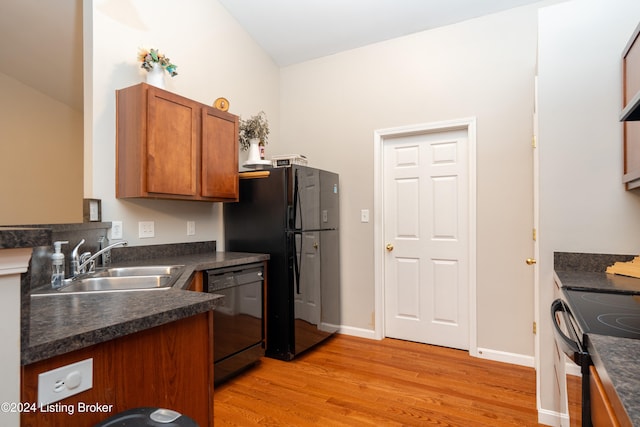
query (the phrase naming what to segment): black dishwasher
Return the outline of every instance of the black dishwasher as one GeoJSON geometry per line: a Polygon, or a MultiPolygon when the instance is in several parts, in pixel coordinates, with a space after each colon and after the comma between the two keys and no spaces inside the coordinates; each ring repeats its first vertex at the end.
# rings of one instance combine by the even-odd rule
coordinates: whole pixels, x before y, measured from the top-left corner
{"type": "Polygon", "coordinates": [[[213,338],[214,342],[214,384],[219,384],[257,363],[264,354],[263,294],[264,276],[264,268],[262,263],[254,263],[206,271],[204,277],[204,285],[207,292],[225,296],[214,310],[213,338]]]}

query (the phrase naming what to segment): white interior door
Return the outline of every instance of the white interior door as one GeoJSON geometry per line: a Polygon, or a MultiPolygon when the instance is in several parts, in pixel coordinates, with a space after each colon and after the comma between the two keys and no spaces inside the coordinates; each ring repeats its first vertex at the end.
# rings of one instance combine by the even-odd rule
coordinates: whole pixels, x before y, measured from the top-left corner
{"type": "Polygon", "coordinates": [[[383,190],[383,232],[386,255],[384,259],[384,324],[385,336],[469,350],[469,256],[470,250],[468,133],[466,128],[408,134],[384,139],[382,148],[383,190]]]}

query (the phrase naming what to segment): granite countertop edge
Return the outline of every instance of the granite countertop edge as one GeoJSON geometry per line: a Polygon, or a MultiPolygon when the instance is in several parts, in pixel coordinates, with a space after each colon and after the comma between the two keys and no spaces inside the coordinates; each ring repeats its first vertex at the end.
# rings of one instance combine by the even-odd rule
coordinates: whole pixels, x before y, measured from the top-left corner
{"type": "MultiPolygon", "coordinates": [[[[25,365],[48,359],[55,356],[77,350],[165,324],[209,311],[215,308],[221,295],[205,294],[200,302],[195,302],[190,301],[178,307],[165,310],[160,310],[146,316],[137,316],[127,320],[90,329],[74,334],[45,340],[27,348],[22,353],[21,364],[25,365]]],[[[195,293],[190,291],[181,291],[177,290],[173,293],[195,293]]],[[[177,299],[181,296],[176,294],[177,299]]]]}
{"type": "Polygon", "coordinates": [[[186,266],[171,290],[101,294],[61,295],[41,297],[31,297],[30,322],[22,332],[28,334],[29,338],[28,342],[21,352],[21,364],[25,365],[147,329],[208,311],[213,310],[222,296],[186,290],[197,271],[230,267],[269,260],[269,254],[238,253],[234,252],[214,252],[149,259],[141,261],[130,261],[116,264],[112,266],[168,264],[186,266]],[[38,303],[34,298],[43,299],[47,303],[38,303]]]}

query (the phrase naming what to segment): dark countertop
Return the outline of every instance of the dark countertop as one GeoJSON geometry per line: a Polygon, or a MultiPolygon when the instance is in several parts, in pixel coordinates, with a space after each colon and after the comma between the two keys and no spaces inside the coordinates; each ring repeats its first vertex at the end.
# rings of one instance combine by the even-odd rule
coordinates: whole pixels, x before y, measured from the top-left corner
{"type": "Polygon", "coordinates": [[[169,264],[182,264],[186,267],[172,289],[162,290],[70,295],[31,296],[28,328],[21,333],[27,333],[29,338],[26,345],[22,350],[22,365],[28,364],[85,347],[214,309],[218,295],[183,290],[188,286],[196,271],[233,266],[268,260],[269,256],[265,254],[212,252],[200,254],[162,257],[140,261],[122,262],[111,266],[169,264]]]}
{"type": "Polygon", "coordinates": [[[640,392],[640,369],[637,364],[640,359],[640,340],[629,339],[589,334],[589,352],[608,396],[619,417],[621,411],[625,411],[633,426],[640,426],[640,400],[638,396],[640,392]]]}
{"type": "Polygon", "coordinates": [[[0,249],[29,248],[40,246],[51,245],[51,230],[42,228],[9,227],[0,227],[0,249]]]}
{"type": "MultiPolygon", "coordinates": [[[[617,399],[621,403],[619,409],[623,410],[635,426],[640,426],[640,340],[605,336],[594,334],[589,334],[589,348],[594,364],[612,402],[617,399]]],[[[566,254],[556,253],[554,257],[555,279],[561,287],[604,292],[633,293],[640,293],[640,279],[604,273],[606,266],[611,265],[616,261],[628,260],[633,257],[624,256],[593,254],[570,254],[565,258],[566,254]],[[570,259],[572,263],[565,263],[565,259],[570,259]]]]}

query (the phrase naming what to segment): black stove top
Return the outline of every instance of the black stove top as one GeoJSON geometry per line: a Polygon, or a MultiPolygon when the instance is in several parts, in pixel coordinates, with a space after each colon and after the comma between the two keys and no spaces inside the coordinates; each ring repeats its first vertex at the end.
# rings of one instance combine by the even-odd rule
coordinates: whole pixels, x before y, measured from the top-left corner
{"type": "Polygon", "coordinates": [[[562,289],[577,322],[583,333],[594,333],[604,335],[627,338],[640,339],[640,295],[635,295],[586,291],[571,289],[562,289]]]}

